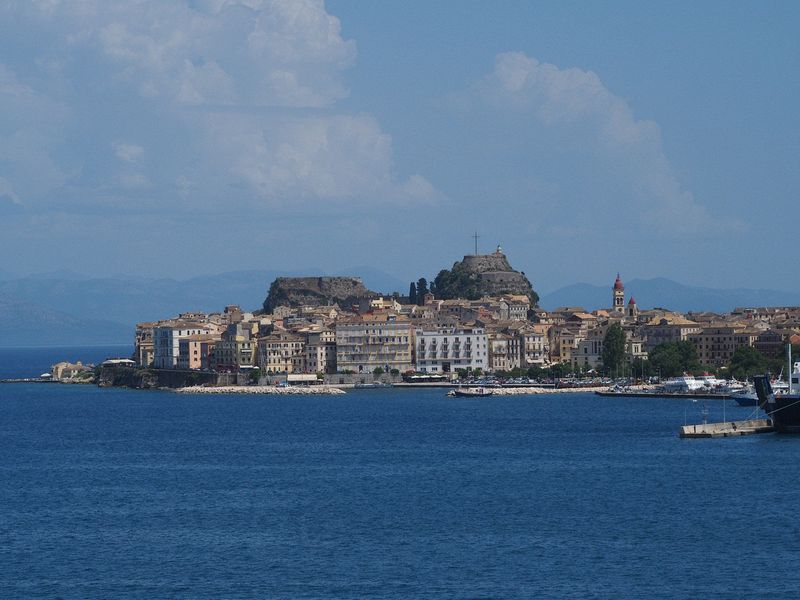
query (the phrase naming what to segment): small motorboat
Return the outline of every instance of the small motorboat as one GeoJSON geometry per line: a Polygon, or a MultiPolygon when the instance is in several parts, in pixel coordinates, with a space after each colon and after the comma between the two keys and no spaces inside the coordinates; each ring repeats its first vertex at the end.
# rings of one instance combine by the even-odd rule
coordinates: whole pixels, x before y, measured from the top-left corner
{"type": "Polygon", "coordinates": [[[456,388],[448,394],[459,397],[484,397],[493,395],[494,391],[492,389],[483,387],[469,387],[465,388],[456,388]]]}

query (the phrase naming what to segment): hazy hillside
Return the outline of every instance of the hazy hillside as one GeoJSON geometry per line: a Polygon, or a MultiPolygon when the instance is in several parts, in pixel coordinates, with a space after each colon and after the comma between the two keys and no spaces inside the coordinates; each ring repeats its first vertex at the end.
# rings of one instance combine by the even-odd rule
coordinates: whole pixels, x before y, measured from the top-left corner
{"type": "MultiPolygon", "coordinates": [[[[185,280],[120,278],[85,279],[68,272],[62,279],[50,274],[0,281],[0,345],[34,344],[39,345],[113,343],[130,341],[134,324],[139,321],[162,319],[190,310],[218,311],[228,304],[238,304],[249,310],[260,308],[272,279],[282,275],[320,274],[312,273],[253,270],[198,277],[185,280]]],[[[770,290],[735,289],[725,290],[688,286],[666,279],[650,279],[626,282],[626,297],[634,296],[641,308],[664,307],[682,311],[695,310],[728,311],[737,306],[770,305],[800,305],[800,294],[770,290]]],[[[543,296],[540,303],[546,309],[567,305],[584,307],[589,310],[609,307],[611,297],[611,286],[575,284],[543,296]]],[[[381,271],[367,267],[354,267],[341,272],[362,277],[367,288],[384,292],[399,291],[403,293],[407,284],[381,271]]]]}
{"type": "MultiPolygon", "coordinates": [[[[0,310],[0,345],[13,345],[21,343],[44,344],[79,344],[130,341],[135,322],[162,319],[188,311],[219,311],[229,304],[240,304],[246,311],[261,308],[271,282],[280,275],[319,275],[320,271],[298,272],[285,272],[265,270],[249,270],[198,277],[185,280],[130,278],[92,278],[72,272],[38,274],[23,278],[0,280],[0,297],[4,298],[0,310]],[[37,320],[48,323],[48,327],[37,327],[37,320]],[[36,341],[22,342],[29,339],[32,334],[36,341]]],[[[406,284],[379,270],[367,267],[353,267],[342,272],[361,277],[369,288],[380,291],[402,291],[406,284]]]]}
{"type": "MultiPolygon", "coordinates": [[[[647,280],[634,280],[625,283],[626,300],[633,296],[640,308],[662,307],[684,312],[691,310],[703,310],[717,312],[726,312],[740,306],[767,306],[800,305],[800,294],[796,293],[771,290],[738,288],[734,289],[717,289],[684,285],[665,278],[656,278],[647,280]]],[[[597,286],[580,283],[567,286],[541,297],[540,305],[546,309],[553,309],[560,306],[582,306],[588,310],[611,307],[611,286],[597,286]]]]}
{"type": "Polygon", "coordinates": [[[133,335],[133,328],[118,323],[94,319],[81,319],[63,312],[53,310],[34,304],[18,300],[0,292],[0,346],[39,345],[77,345],[131,343],[133,335]]]}

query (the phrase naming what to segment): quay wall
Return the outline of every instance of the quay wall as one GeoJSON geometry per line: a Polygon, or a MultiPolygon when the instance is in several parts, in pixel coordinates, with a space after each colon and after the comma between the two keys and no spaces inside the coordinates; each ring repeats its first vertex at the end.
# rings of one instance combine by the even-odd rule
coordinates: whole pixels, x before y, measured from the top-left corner
{"type": "MultiPolygon", "coordinates": [[[[194,371],[147,369],[137,369],[129,367],[110,366],[102,367],[98,379],[98,386],[103,387],[127,387],[139,389],[178,388],[194,385],[217,385],[219,376],[215,373],[194,371]]],[[[237,374],[222,374],[228,376],[237,374]]],[[[227,380],[224,384],[230,384],[227,380]]]]}
{"type": "MultiPolygon", "coordinates": [[[[97,384],[102,387],[127,387],[139,389],[179,388],[203,385],[210,386],[242,386],[250,384],[249,373],[218,373],[188,370],[166,369],[142,369],[120,366],[102,366],[97,384]]],[[[352,386],[358,384],[385,383],[397,383],[402,381],[402,377],[389,374],[376,375],[370,374],[327,374],[318,384],[352,386]]],[[[287,375],[278,375],[262,376],[257,383],[262,386],[280,385],[287,381],[287,375]]]]}

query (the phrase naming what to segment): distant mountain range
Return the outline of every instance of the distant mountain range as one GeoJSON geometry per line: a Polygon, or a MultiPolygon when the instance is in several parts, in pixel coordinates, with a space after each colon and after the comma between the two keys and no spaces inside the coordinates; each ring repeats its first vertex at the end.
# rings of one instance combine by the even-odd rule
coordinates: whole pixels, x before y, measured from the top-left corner
{"type": "MultiPolygon", "coordinates": [[[[800,293],[772,290],[739,288],[731,289],[717,289],[685,285],[665,278],[655,278],[646,280],[636,279],[625,283],[626,301],[634,297],[640,309],[660,307],[682,312],[695,311],[728,312],[737,307],[748,306],[775,306],[800,305],[800,293]]],[[[582,306],[589,311],[601,308],[610,308],[612,296],[611,286],[601,286],[579,283],[567,286],[545,295],[540,300],[540,306],[546,310],[551,310],[560,306],[582,306]]]]}
{"type": "MultiPolygon", "coordinates": [[[[131,342],[135,323],[166,318],[188,311],[221,311],[226,305],[237,304],[247,311],[261,308],[271,282],[278,276],[315,275],[320,273],[292,273],[264,270],[252,270],[197,277],[182,281],[172,279],[116,278],[91,278],[72,272],[42,274],[16,279],[0,280],[0,346],[124,343],[131,342]]],[[[386,292],[401,291],[409,285],[379,270],[367,267],[352,267],[341,272],[361,277],[369,289],[386,292]]]]}
{"type": "MultiPolygon", "coordinates": [[[[320,272],[284,272],[265,270],[250,270],[198,277],[185,280],[120,277],[116,278],[92,278],[73,273],[55,273],[0,280],[0,346],[27,345],[70,345],[131,343],[135,322],[167,318],[189,310],[219,311],[229,304],[237,304],[247,311],[261,308],[270,283],[278,276],[316,275],[320,272]]],[[[664,307],[679,311],[700,310],[727,312],[739,306],[800,305],[800,294],[771,290],[736,289],[726,290],[688,286],[666,279],[634,280],[626,283],[626,298],[635,297],[640,308],[664,307]]],[[[552,309],[561,306],[582,306],[588,310],[610,307],[611,287],[576,283],[543,296],[540,303],[543,308],[552,309]]],[[[377,269],[362,266],[343,269],[339,274],[360,276],[368,289],[389,293],[395,291],[406,293],[407,284],[377,269]]]]}
{"type": "Polygon", "coordinates": [[[116,322],[100,319],[84,319],[32,303],[18,300],[0,292],[0,346],[32,346],[39,345],[60,346],[73,346],[77,345],[131,343],[134,328],[116,322]]]}

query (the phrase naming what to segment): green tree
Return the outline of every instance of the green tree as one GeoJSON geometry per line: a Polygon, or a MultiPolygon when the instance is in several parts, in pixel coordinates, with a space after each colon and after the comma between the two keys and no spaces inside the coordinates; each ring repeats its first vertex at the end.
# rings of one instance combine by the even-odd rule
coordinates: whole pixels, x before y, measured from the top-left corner
{"type": "Polygon", "coordinates": [[[738,379],[743,379],[758,374],[762,374],[769,370],[769,362],[764,355],[755,348],[748,346],[742,346],[737,349],[732,356],[729,368],[730,374],[738,379]]]}
{"type": "Polygon", "coordinates": [[[249,379],[250,383],[255,384],[257,384],[261,375],[261,370],[257,368],[250,371],[249,375],[249,379]]]}
{"type": "Polygon", "coordinates": [[[537,365],[533,365],[527,369],[526,374],[529,378],[533,379],[537,379],[541,377],[545,372],[541,367],[537,365]]]}
{"type": "Polygon", "coordinates": [[[377,376],[384,374],[384,369],[380,367],[376,367],[373,371],[373,374],[377,376]]]}
{"type": "Polygon", "coordinates": [[[619,323],[613,323],[608,329],[604,338],[602,354],[602,361],[605,368],[611,373],[619,371],[625,363],[626,351],[626,339],[624,331],[619,323]]]}
{"type": "Polygon", "coordinates": [[[416,286],[414,282],[411,282],[409,290],[409,304],[417,304],[417,295],[416,286]]]}
{"type": "Polygon", "coordinates": [[[632,375],[636,378],[644,378],[649,376],[653,374],[652,366],[648,360],[642,358],[638,358],[634,360],[633,359],[631,367],[632,371],[632,375]]]}
{"type": "Polygon", "coordinates": [[[427,280],[423,277],[418,280],[416,287],[416,292],[417,304],[421,306],[424,304],[424,297],[428,292],[428,285],[427,280]]]}
{"type": "Polygon", "coordinates": [[[702,371],[696,347],[690,341],[680,341],[678,342],[669,342],[660,344],[651,350],[649,356],[650,373],[658,373],[663,377],[674,377],[685,373],[702,371]]]}

